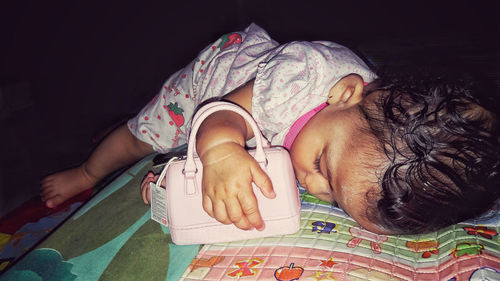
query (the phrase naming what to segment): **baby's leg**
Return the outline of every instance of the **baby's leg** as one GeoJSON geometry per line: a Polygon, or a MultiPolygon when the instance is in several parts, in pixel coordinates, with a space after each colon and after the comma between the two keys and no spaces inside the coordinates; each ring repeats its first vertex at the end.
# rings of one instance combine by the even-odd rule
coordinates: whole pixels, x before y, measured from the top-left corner
{"type": "Polygon", "coordinates": [[[97,179],[93,178],[86,173],[83,165],[78,167],[55,173],[44,178],[41,183],[41,199],[45,202],[47,207],[54,208],[68,199],[88,189],[92,188],[97,183],[97,179]]]}
{"type": "Polygon", "coordinates": [[[122,125],[116,129],[101,142],[92,153],[87,161],[82,165],[76,168],[70,169],[50,175],[43,179],[41,183],[42,186],[41,195],[42,200],[46,202],[47,207],[53,208],[70,198],[85,190],[92,188],[98,181],[102,179],[110,173],[130,164],[153,152],[152,147],[148,144],[140,141],[131,134],[126,125],[122,125]]]}

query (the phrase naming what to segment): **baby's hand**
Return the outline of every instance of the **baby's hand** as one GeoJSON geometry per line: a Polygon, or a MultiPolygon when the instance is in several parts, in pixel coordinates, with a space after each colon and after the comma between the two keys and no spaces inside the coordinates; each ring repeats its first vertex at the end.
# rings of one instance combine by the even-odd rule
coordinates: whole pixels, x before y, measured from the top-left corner
{"type": "MultiPolygon", "coordinates": [[[[155,173],[149,172],[148,173],[144,178],[141,184],[141,193],[143,201],[146,204],[150,204],[151,196],[150,188],[150,184],[151,182],[155,183],[157,180],[159,176],[154,174],[155,173]]],[[[165,182],[161,183],[164,184],[164,183],[165,182]]]]}
{"type": "Polygon", "coordinates": [[[202,188],[203,192],[203,206],[205,211],[220,222],[226,224],[232,223],[237,227],[244,230],[249,230],[253,228],[260,230],[264,230],[264,223],[258,208],[257,201],[252,186],[252,182],[258,186],[264,195],[269,198],[274,198],[275,194],[270,179],[251,155],[242,147],[238,143],[227,142],[215,146],[206,151],[202,156],[203,168],[202,188]]]}

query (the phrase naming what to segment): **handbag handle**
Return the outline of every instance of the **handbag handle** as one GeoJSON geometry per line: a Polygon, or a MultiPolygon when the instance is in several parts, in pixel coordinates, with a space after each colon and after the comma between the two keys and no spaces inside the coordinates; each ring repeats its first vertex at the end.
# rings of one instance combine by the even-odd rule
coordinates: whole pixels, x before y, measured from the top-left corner
{"type": "Polygon", "coordinates": [[[267,161],[264,149],[270,146],[268,141],[262,136],[261,132],[252,116],[245,110],[239,106],[228,102],[220,101],[212,102],[200,108],[193,118],[193,123],[191,131],[189,135],[189,140],[187,152],[187,156],[183,172],[185,177],[186,194],[192,195],[196,193],[196,178],[197,168],[194,159],[196,140],[196,135],[199,128],[203,121],[210,115],[215,112],[225,110],[235,112],[244,118],[250,125],[254,134],[256,142],[256,151],[254,157],[261,167],[265,168],[267,161]]]}
{"type": "Polygon", "coordinates": [[[186,162],[184,169],[184,174],[189,173],[196,172],[196,166],[194,160],[194,156],[196,144],[196,134],[203,121],[210,115],[216,112],[225,110],[235,112],[244,118],[250,125],[255,136],[256,144],[256,152],[254,157],[258,163],[266,164],[266,157],[264,152],[264,148],[268,148],[270,146],[268,141],[263,137],[259,128],[252,116],[245,110],[239,106],[229,102],[219,101],[212,102],[200,108],[193,118],[193,123],[189,138],[186,162]]]}

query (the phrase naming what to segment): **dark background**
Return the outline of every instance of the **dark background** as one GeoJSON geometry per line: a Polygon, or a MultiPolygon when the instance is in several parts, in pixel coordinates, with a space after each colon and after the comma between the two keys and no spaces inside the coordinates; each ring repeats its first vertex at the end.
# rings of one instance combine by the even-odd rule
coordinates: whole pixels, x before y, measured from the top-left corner
{"type": "Polygon", "coordinates": [[[399,38],[414,39],[425,44],[444,37],[483,48],[497,50],[499,31],[498,6],[494,5],[495,1],[365,1],[246,1],[242,0],[210,1],[66,1],[34,1],[0,1],[0,215],[37,194],[40,180],[44,175],[81,163],[95,145],[91,139],[102,130],[137,112],[158,90],[169,75],[195,57],[197,52],[224,33],[242,29],[253,21],[265,29],[279,42],[294,40],[331,40],[354,47],[375,42],[389,42],[399,38]]]}

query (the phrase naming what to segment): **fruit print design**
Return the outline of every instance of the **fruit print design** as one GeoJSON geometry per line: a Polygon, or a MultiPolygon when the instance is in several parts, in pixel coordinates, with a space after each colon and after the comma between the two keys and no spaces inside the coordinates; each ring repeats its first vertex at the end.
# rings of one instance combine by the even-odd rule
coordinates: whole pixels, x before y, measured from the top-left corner
{"type": "Polygon", "coordinates": [[[221,38],[221,42],[218,47],[222,50],[233,44],[241,44],[242,40],[242,38],[240,34],[236,33],[230,33],[232,34],[227,34],[222,36],[221,38]]]}
{"type": "Polygon", "coordinates": [[[281,281],[287,281],[298,280],[301,276],[303,274],[304,270],[303,268],[298,266],[294,266],[294,263],[292,263],[288,266],[284,266],[277,269],[274,274],[276,280],[281,281]]]}
{"type": "Polygon", "coordinates": [[[171,117],[172,121],[177,127],[181,127],[184,123],[185,120],[183,114],[182,114],[184,110],[183,109],[179,107],[177,103],[169,103],[166,109],[167,109],[168,112],[170,117],[171,117]]]}

